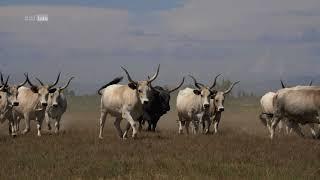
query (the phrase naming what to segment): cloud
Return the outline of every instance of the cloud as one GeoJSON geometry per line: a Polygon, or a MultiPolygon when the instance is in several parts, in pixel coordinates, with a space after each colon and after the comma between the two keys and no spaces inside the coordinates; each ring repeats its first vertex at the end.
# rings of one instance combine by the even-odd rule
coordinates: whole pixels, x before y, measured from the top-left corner
{"type": "Polygon", "coordinates": [[[293,77],[303,75],[310,76],[317,75],[320,64],[316,62],[319,58],[320,32],[319,16],[320,8],[320,2],[315,0],[272,0],[268,1],[258,0],[245,0],[241,1],[231,0],[186,0],[182,5],[147,11],[141,10],[137,13],[128,8],[120,8],[112,6],[103,8],[80,6],[6,6],[0,7],[0,65],[5,67],[6,72],[15,72],[17,77],[26,71],[50,80],[59,71],[78,76],[76,83],[102,83],[116,75],[122,74],[119,65],[125,65],[137,80],[145,77],[153,72],[156,64],[162,63],[158,84],[174,84],[180,80],[181,76],[191,73],[207,82],[211,81],[213,76],[218,73],[223,73],[225,78],[233,80],[239,80],[243,83],[253,83],[283,77],[293,77]],[[28,22],[24,21],[24,16],[30,16],[43,13],[49,15],[49,22],[45,23],[28,22]]]}

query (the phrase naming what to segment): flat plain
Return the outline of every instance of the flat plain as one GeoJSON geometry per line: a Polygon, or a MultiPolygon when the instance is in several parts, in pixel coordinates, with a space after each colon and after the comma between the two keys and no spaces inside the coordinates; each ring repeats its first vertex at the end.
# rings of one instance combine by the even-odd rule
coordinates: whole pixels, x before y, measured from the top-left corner
{"type": "MultiPolygon", "coordinates": [[[[21,135],[16,138],[12,138],[7,135],[7,124],[1,124],[0,145],[0,156],[1,162],[0,179],[320,179],[320,141],[311,139],[307,128],[303,129],[309,137],[303,140],[293,133],[289,135],[278,133],[272,142],[269,138],[267,130],[261,123],[258,118],[260,111],[257,99],[245,100],[230,99],[222,118],[219,134],[178,135],[177,113],[174,108],[174,102],[172,102],[172,110],[160,119],[156,134],[143,131],[139,134],[137,139],[120,140],[116,135],[116,131],[113,125],[113,118],[108,117],[103,141],[98,139],[99,97],[83,97],[71,98],[69,108],[62,120],[62,131],[58,134],[48,132],[45,122],[43,126],[43,137],[37,137],[34,122],[32,126],[32,131],[25,136],[21,135]]],[[[19,128],[23,129],[24,125],[22,123],[19,128]]]]}

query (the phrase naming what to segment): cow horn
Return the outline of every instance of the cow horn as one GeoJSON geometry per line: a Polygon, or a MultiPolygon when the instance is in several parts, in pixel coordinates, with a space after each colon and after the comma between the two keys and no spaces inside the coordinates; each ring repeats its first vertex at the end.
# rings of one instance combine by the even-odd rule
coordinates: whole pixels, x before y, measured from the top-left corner
{"type": "Polygon", "coordinates": [[[19,84],[17,87],[17,89],[18,89],[23,86],[27,83],[27,77],[24,82],[19,84]]]}
{"type": "Polygon", "coordinates": [[[309,86],[312,86],[313,82],[313,80],[311,80],[309,84],[309,86]]]}
{"type": "Polygon", "coordinates": [[[232,83],[230,87],[223,93],[226,94],[230,93],[233,87],[241,81],[237,81],[237,82],[232,83]]]}
{"type": "Polygon", "coordinates": [[[0,72],[1,78],[0,77],[1,81],[1,84],[5,87],[6,87],[10,76],[9,74],[6,80],[6,82],[4,82],[3,76],[2,72],[0,72]]]}
{"type": "MultiPolygon", "coordinates": [[[[155,87],[152,86],[152,83],[149,83],[149,85],[151,89],[160,93],[161,91],[160,90],[155,88],[155,87]]],[[[150,76],[146,76],[148,77],[149,80],[150,78],[150,76]]]]}
{"type": "Polygon", "coordinates": [[[280,80],[282,88],[286,88],[286,87],[283,82],[281,78],[280,80]]]}
{"type": "Polygon", "coordinates": [[[61,72],[59,72],[58,76],[54,84],[50,85],[49,84],[49,89],[50,89],[56,85],[57,85],[58,82],[60,77],[61,72]]]}
{"type": "Polygon", "coordinates": [[[1,71],[0,73],[1,77],[1,84],[4,85],[3,75],[1,71]]]}
{"type": "Polygon", "coordinates": [[[160,65],[160,63],[157,68],[157,69],[156,73],[150,78],[147,79],[149,79],[148,82],[149,83],[150,83],[156,79],[159,73],[160,65]]]}
{"type": "Polygon", "coordinates": [[[171,93],[178,89],[183,85],[185,78],[184,76],[181,82],[176,88],[169,90],[169,93],[171,93]]]}
{"type": "Polygon", "coordinates": [[[129,82],[132,83],[136,84],[138,83],[133,80],[132,79],[130,75],[127,70],[123,67],[121,65],[121,67],[125,72],[127,76],[129,82]]]}
{"type": "Polygon", "coordinates": [[[214,82],[210,88],[211,89],[213,89],[216,85],[217,78],[222,74],[219,74],[215,77],[214,82]]]}
{"type": "Polygon", "coordinates": [[[71,77],[67,83],[64,87],[60,88],[62,90],[66,89],[69,85],[72,79],[74,79],[74,77],[71,77]]]}
{"type": "Polygon", "coordinates": [[[35,79],[40,83],[40,85],[44,86],[44,84],[41,80],[36,77],[35,79]]]}
{"type": "Polygon", "coordinates": [[[32,87],[38,87],[34,85],[33,85],[29,79],[28,74],[27,73],[23,74],[25,75],[27,83],[32,87]]]}
{"type": "Polygon", "coordinates": [[[8,81],[10,77],[10,75],[8,75],[6,81],[4,85],[4,87],[7,87],[8,85],[8,81]]]}
{"type": "Polygon", "coordinates": [[[202,83],[198,83],[196,79],[191,75],[187,75],[192,78],[194,82],[194,85],[199,89],[201,89],[201,85],[203,87],[205,87],[202,83]]]}

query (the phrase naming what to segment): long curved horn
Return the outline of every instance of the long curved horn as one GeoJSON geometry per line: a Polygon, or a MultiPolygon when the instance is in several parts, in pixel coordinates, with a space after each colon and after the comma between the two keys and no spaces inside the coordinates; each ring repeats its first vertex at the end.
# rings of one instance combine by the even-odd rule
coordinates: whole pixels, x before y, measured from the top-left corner
{"type": "Polygon", "coordinates": [[[233,87],[241,81],[237,81],[237,82],[232,83],[230,87],[223,93],[226,94],[230,93],[233,87]]]}
{"type": "Polygon", "coordinates": [[[216,85],[217,78],[222,74],[219,74],[215,77],[214,82],[210,88],[211,89],[213,89],[216,85]]]}
{"type": "Polygon", "coordinates": [[[1,84],[4,85],[3,75],[1,71],[0,73],[1,77],[1,84]]]}
{"type": "Polygon", "coordinates": [[[34,85],[33,85],[29,79],[28,75],[29,74],[25,73],[24,74],[26,78],[27,83],[32,87],[38,87],[34,85]]]}
{"type": "Polygon", "coordinates": [[[6,81],[4,85],[4,87],[7,87],[8,85],[8,81],[10,77],[10,75],[8,75],[6,81]]]}
{"type": "MultiPolygon", "coordinates": [[[[152,86],[152,83],[149,83],[149,87],[154,91],[156,91],[160,93],[162,91],[152,86]]],[[[150,79],[150,76],[147,76],[148,79],[150,79]]]]}
{"type": "Polygon", "coordinates": [[[150,83],[156,79],[159,73],[160,65],[159,63],[156,73],[150,78],[149,77],[148,83],[150,83]]]}
{"type": "Polygon", "coordinates": [[[125,72],[127,76],[129,82],[136,84],[138,83],[133,80],[132,79],[130,75],[127,70],[123,67],[121,65],[121,67],[125,72]]]}
{"type": "Polygon", "coordinates": [[[192,78],[194,82],[194,85],[199,89],[201,89],[201,86],[204,87],[206,86],[201,83],[198,83],[196,79],[191,75],[187,75],[192,78]]]}
{"type": "Polygon", "coordinates": [[[60,77],[61,72],[59,72],[58,76],[54,84],[50,85],[49,84],[49,89],[50,89],[56,85],[57,85],[58,82],[60,77]]]}
{"type": "Polygon", "coordinates": [[[280,80],[282,88],[286,88],[286,87],[283,82],[281,78],[280,80]]]}
{"type": "Polygon", "coordinates": [[[23,86],[27,83],[27,77],[24,82],[19,84],[17,87],[17,89],[18,89],[23,86]]]}
{"type": "Polygon", "coordinates": [[[69,85],[72,79],[74,79],[74,77],[71,77],[67,83],[64,87],[60,88],[62,90],[66,89],[69,85]]]}
{"type": "Polygon", "coordinates": [[[41,80],[36,77],[35,79],[40,83],[40,85],[44,86],[44,84],[41,80]]]}
{"type": "Polygon", "coordinates": [[[169,93],[171,93],[178,89],[183,85],[185,78],[184,76],[181,82],[176,88],[169,90],[169,93]]]}
{"type": "Polygon", "coordinates": [[[309,86],[312,86],[313,82],[313,80],[311,80],[309,84],[309,86]]]}

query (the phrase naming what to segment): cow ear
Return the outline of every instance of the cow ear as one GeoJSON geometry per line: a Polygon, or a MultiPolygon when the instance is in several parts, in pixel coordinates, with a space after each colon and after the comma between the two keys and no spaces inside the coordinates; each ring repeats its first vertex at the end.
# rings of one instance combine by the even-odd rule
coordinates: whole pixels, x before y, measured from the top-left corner
{"type": "Polygon", "coordinates": [[[137,89],[137,85],[134,83],[129,83],[128,86],[132,89],[134,90],[137,89]]]}
{"type": "Polygon", "coordinates": [[[35,86],[31,86],[31,88],[30,88],[33,93],[38,93],[38,88],[35,86]]]}
{"type": "Polygon", "coordinates": [[[51,88],[50,90],[49,88],[49,93],[51,93],[51,94],[55,92],[57,89],[55,88],[51,88]]]}
{"type": "Polygon", "coordinates": [[[217,92],[218,91],[214,90],[210,92],[211,98],[212,99],[214,99],[215,95],[216,97],[217,92]]]}
{"type": "Polygon", "coordinates": [[[194,92],[193,93],[197,95],[200,95],[201,93],[202,92],[196,89],[192,91],[194,92]]]}

